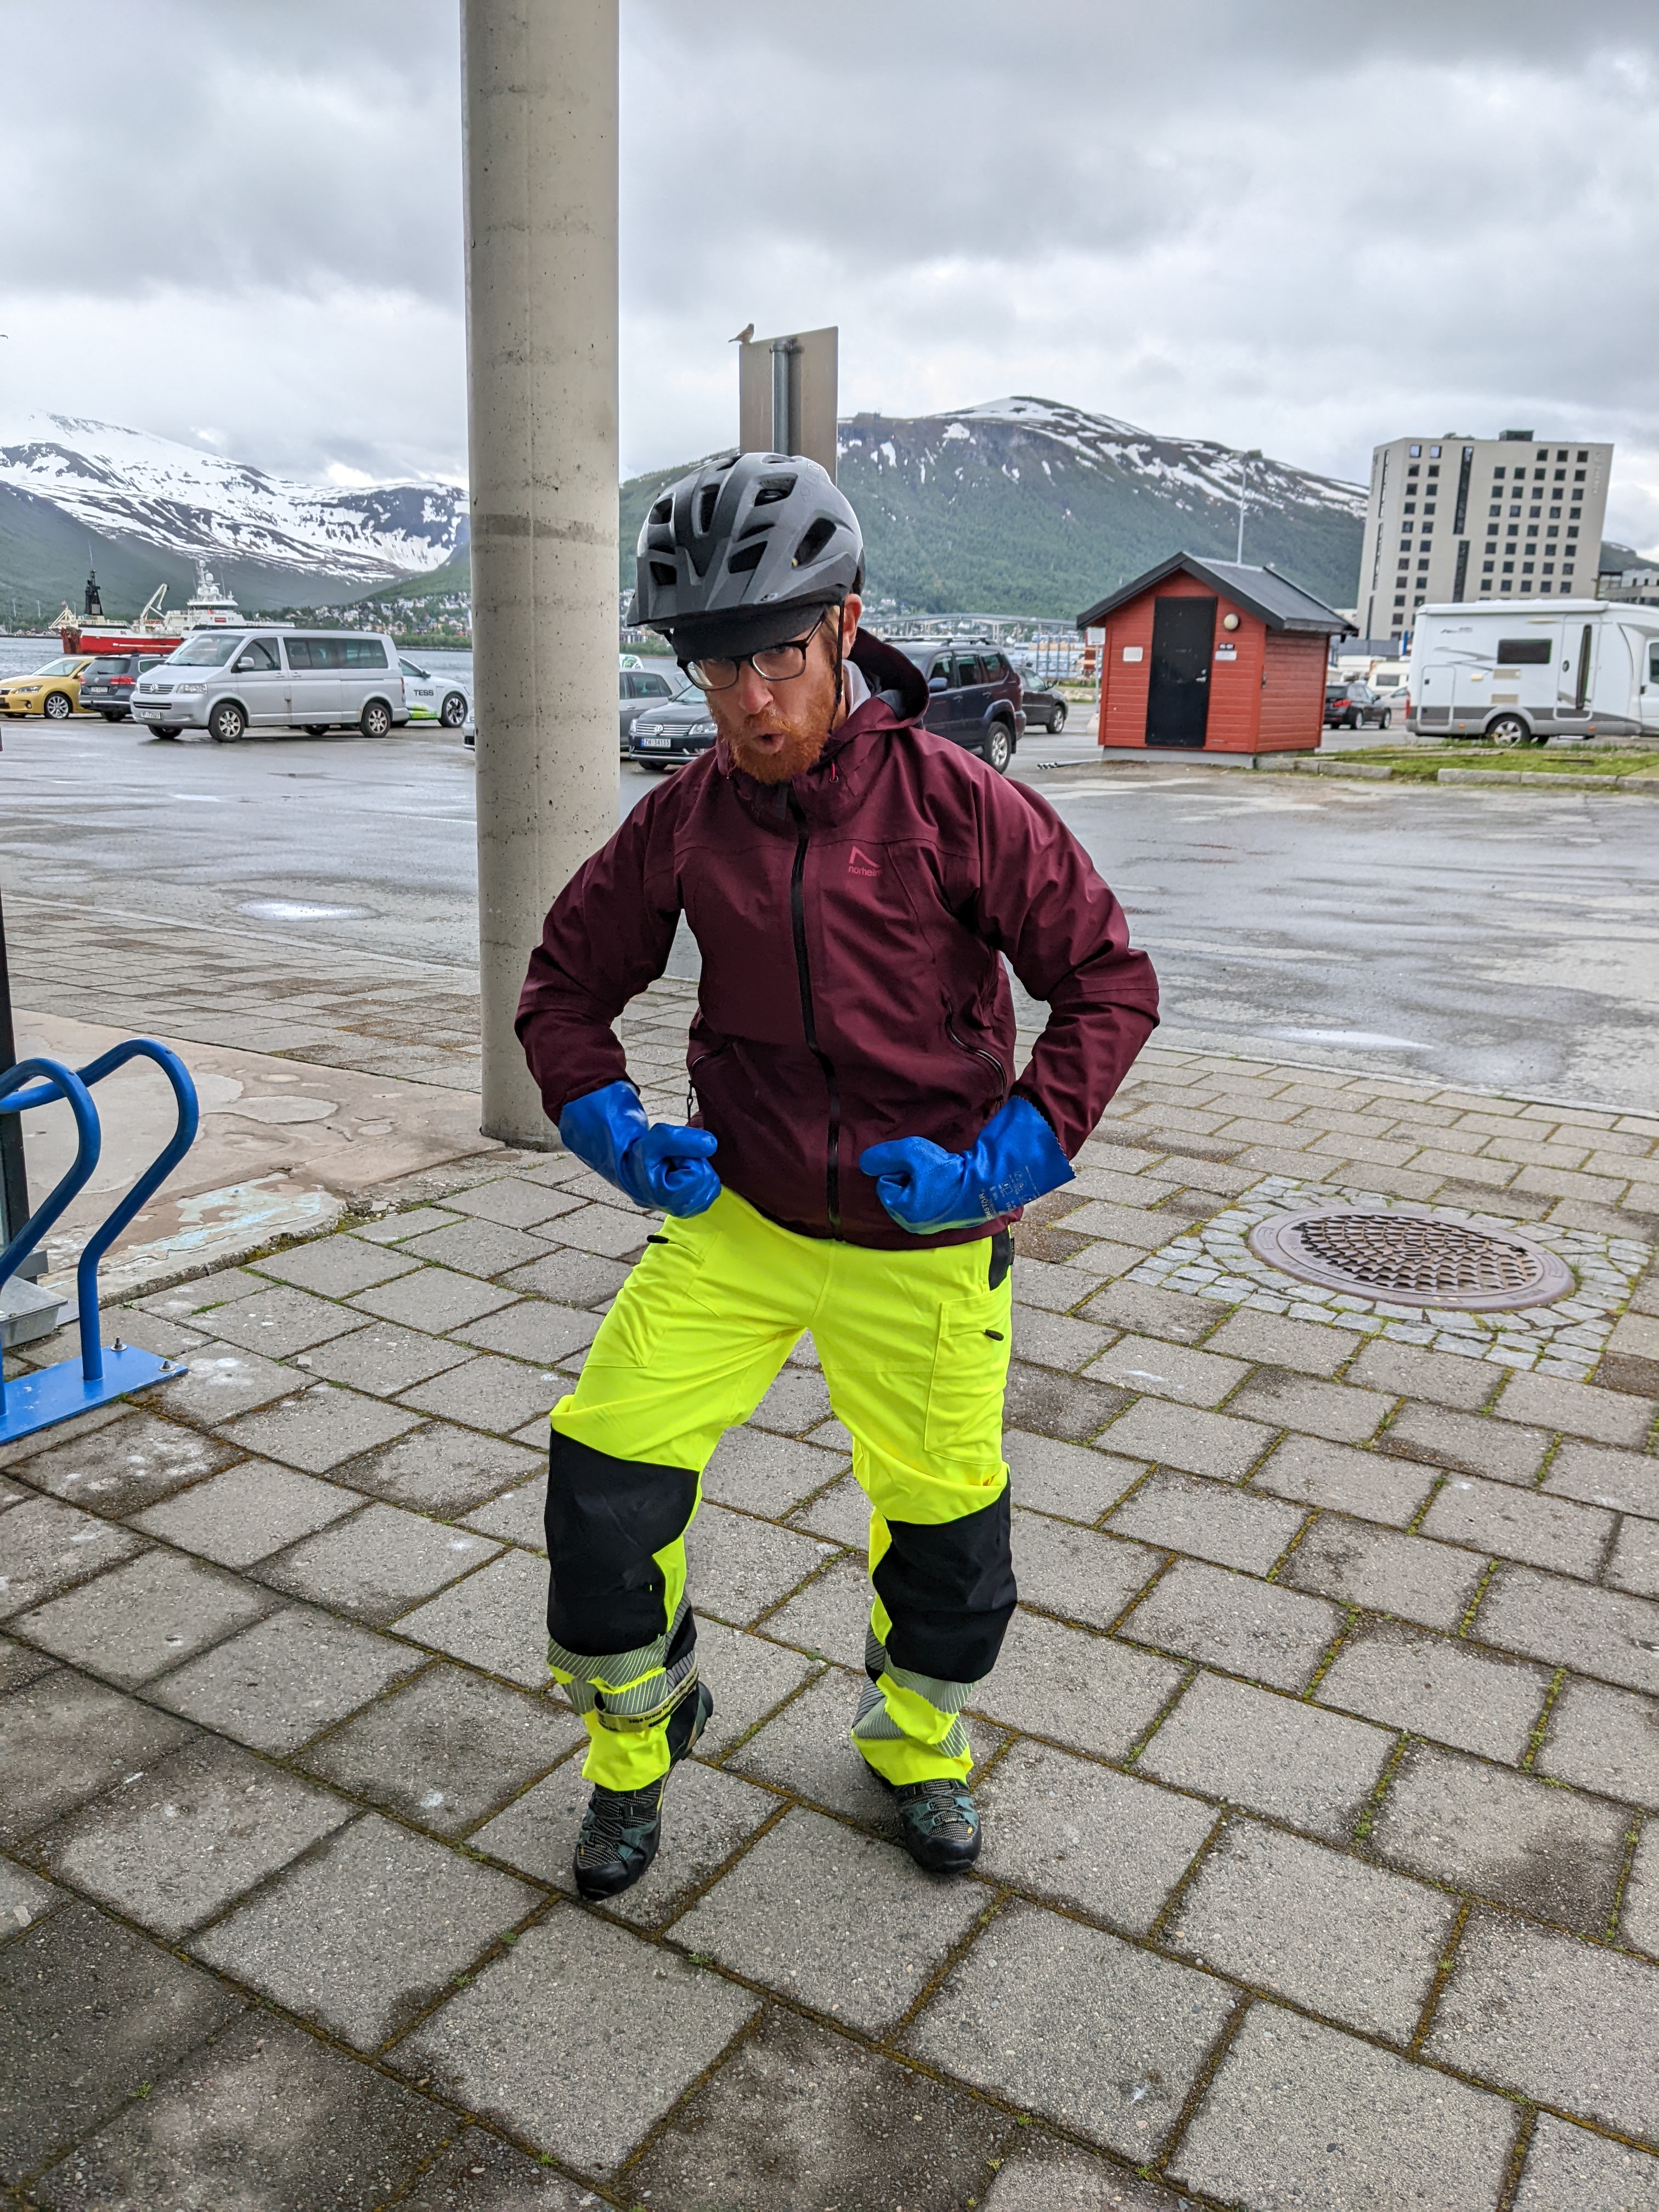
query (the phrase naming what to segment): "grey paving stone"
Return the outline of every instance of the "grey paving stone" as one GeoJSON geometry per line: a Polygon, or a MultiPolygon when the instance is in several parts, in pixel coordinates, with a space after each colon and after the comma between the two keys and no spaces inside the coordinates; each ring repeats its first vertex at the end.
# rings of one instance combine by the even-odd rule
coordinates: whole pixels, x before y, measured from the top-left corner
{"type": "Polygon", "coordinates": [[[715,1621],[698,1619],[697,1640],[700,1671],[715,1698],[714,1711],[700,1741],[699,1754],[707,1759],[718,1758],[816,1672],[811,1662],[759,1637],[746,1634],[715,1621]]]}
{"type": "MultiPolygon", "coordinates": [[[[464,1347],[387,1322],[362,1326],[307,1355],[309,1374],[379,1396],[391,1396],[463,1362],[469,1356],[464,1347]]],[[[353,1316],[361,1325],[362,1316],[353,1316]]]]}
{"type": "Polygon", "coordinates": [[[228,1307],[214,1316],[214,1325],[222,1339],[270,1359],[283,1359],[362,1325],[359,1317],[350,1310],[293,1286],[275,1286],[228,1307]]]}
{"type": "Polygon", "coordinates": [[[0,1616],[18,1615],[143,1550],[143,1538],[55,1498],[27,1498],[7,1512],[0,1585],[0,1616]]]}
{"type": "Polygon", "coordinates": [[[224,1340],[212,1340],[192,1352],[187,1373],[139,1395],[136,1401],[173,1419],[199,1422],[203,1426],[215,1426],[287,1396],[303,1383],[303,1375],[224,1340]]]}
{"type": "Polygon", "coordinates": [[[257,1273],[328,1298],[342,1298],[413,1271],[419,1262],[400,1252],[382,1248],[357,1234],[337,1234],[298,1247],[256,1263],[257,1273]]]}
{"type": "Polygon", "coordinates": [[[750,1419],[758,1429],[791,1435],[809,1431],[832,1416],[830,1391],[823,1376],[815,1369],[785,1366],[768,1389],[750,1419]]]}
{"type": "Polygon", "coordinates": [[[780,1516],[842,1473],[847,1465],[844,1455],[746,1426],[728,1430],[705,1470],[702,1482],[705,1498],[769,1517],[780,1516]]]}
{"type": "Polygon", "coordinates": [[[64,1893],[9,1859],[0,1857],[0,1942],[37,1922],[57,1905],[65,1901],[64,1893]]]}
{"type": "Polygon", "coordinates": [[[1659,2136],[1659,1966],[1514,1919],[1477,1911],[1468,1922],[1447,1989],[1440,1999],[1426,2050],[1428,2057],[1568,2112],[1650,2141],[1659,2136]]]}
{"type": "Polygon", "coordinates": [[[204,1973],[82,1902],[69,1902],[0,1948],[0,2075],[27,2093],[0,2104],[0,2181],[13,2183],[55,2158],[117,2112],[143,2082],[154,2081],[243,2008],[242,2001],[204,1973]]]}
{"type": "MultiPolygon", "coordinates": [[[[892,1796],[860,1754],[850,1735],[863,1677],[838,1667],[827,1670],[730,1756],[727,1765],[859,1822],[896,1840],[899,1829],[892,1796]]],[[[969,1723],[969,1740],[976,1757],[983,1758],[992,1731],[969,1723]]]]}
{"type": "Polygon", "coordinates": [[[1659,1413],[1659,1402],[1651,1397],[1641,1396],[1534,1372],[1515,1372],[1505,1384],[1498,1408],[1507,1420],[1536,1423],[1547,1428],[1614,1445],[1640,1446],[1659,1413]]]}
{"type": "Polygon", "coordinates": [[[1017,1904],[999,1916],[948,1977],[903,2040],[921,2058],[1137,2160],[1146,2160],[1168,2132],[1236,2002],[1236,1993],[1220,1982],[1036,1906],[1017,1904]]]}
{"type": "Polygon", "coordinates": [[[1344,1620],[1340,1609],[1325,1601],[1243,1575],[1183,1559],[1177,1561],[1127,1618],[1118,1632],[1128,1638],[1285,1689],[1303,1689],[1344,1620]]]}
{"type": "Polygon", "coordinates": [[[1438,1493],[1420,1525],[1425,1534],[1585,1578],[1594,1575],[1601,1565],[1613,1524],[1613,1516],[1604,1510],[1547,1497],[1534,1491],[1465,1475],[1451,1478],[1438,1493]]]}
{"type": "Polygon", "coordinates": [[[462,1836],[586,1741],[581,1723],[568,1706],[520,1693],[453,1666],[440,1664],[392,1696],[377,1700],[302,1755],[299,1763],[311,1772],[442,1837],[462,1836]]]}
{"type": "Polygon", "coordinates": [[[1076,1374],[1111,1342],[1113,1332],[1043,1307],[1022,1304],[1017,1296],[1012,1310],[1012,1341],[1016,1356],[1029,1363],[1076,1374]]]}
{"type": "Polygon", "coordinates": [[[1176,2180],[1254,2212],[1306,2205],[1341,2212],[1432,2205],[1435,2212],[1490,2212],[1499,2198],[1518,2118],[1506,2101],[1269,2004],[1257,2003],[1246,2019],[1168,2168],[1176,2180]]]}
{"type": "Polygon", "coordinates": [[[416,1426],[418,1415],[321,1381],[281,1404],[243,1417],[227,1431],[230,1440],[248,1452],[280,1461],[311,1474],[320,1474],[416,1426]]]}
{"type": "Polygon", "coordinates": [[[166,1317],[185,1322],[246,1296],[252,1296],[267,1286],[260,1275],[233,1267],[198,1277],[137,1301],[145,1310],[166,1317]]]}
{"type": "Polygon", "coordinates": [[[34,1488],[109,1516],[125,1517],[231,1465],[239,1455],[234,1447],[179,1424],[124,1407],[121,1419],[30,1455],[27,1479],[34,1488]]]}
{"type": "Polygon", "coordinates": [[[1281,1370],[1265,1368],[1255,1372],[1229,1401],[1230,1413],[1338,1443],[1358,1445],[1372,1437],[1392,1401],[1390,1396],[1281,1370]]]}
{"type": "Polygon", "coordinates": [[[1335,1516],[1323,1514],[1291,1557],[1279,1577],[1282,1583],[1431,1627],[1451,1631],[1458,1628],[1480,1586],[1486,1565],[1481,1556],[1335,1516]]]}
{"type": "Polygon", "coordinates": [[[869,1499],[850,1472],[832,1485],[820,1498],[800,1508],[791,1517],[793,1524],[815,1534],[864,1553],[867,1547],[871,1510],[869,1499]]]}
{"type": "Polygon", "coordinates": [[[83,1585],[12,1623],[15,1632],[67,1661],[118,1682],[131,1685],[143,1682],[267,1611],[271,1601],[234,1577],[157,1547],[130,1560],[93,1584],[83,1585]]]}
{"type": "Polygon", "coordinates": [[[1595,1682],[1569,1679],[1552,1707],[1547,1734],[1535,1759],[1536,1771],[1659,1811],[1659,1702],[1595,1682]]]}
{"type": "Polygon", "coordinates": [[[568,1382],[552,1372],[494,1355],[483,1355],[402,1395],[402,1405],[480,1429],[507,1435],[549,1412],[556,1401],[568,1392],[568,1382]]]}
{"type": "Polygon", "coordinates": [[[1652,1598],[1659,1598],[1659,1524],[1632,1516],[1624,1518],[1606,1569],[1607,1583],[1616,1589],[1652,1598]]]}
{"type": "Polygon", "coordinates": [[[661,1218],[658,1215],[623,1209],[620,1203],[598,1204],[578,1209],[543,1225],[543,1237],[587,1253],[618,1259],[636,1255],[661,1218]]]}
{"type": "Polygon", "coordinates": [[[1628,1815],[1623,1808],[1583,1796],[1547,1781],[1516,1774],[1427,1745],[1413,1745],[1395,1775],[1371,1833],[1371,1847],[1382,1857],[1473,1894],[1496,1900],[1589,1936],[1601,1933],[1608,1919],[1622,1867],[1628,1815]]]}
{"type": "Polygon", "coordinates": [[[79,1890],[173,1942],[218,1913],[234,1899],[343,1823],[354,1808],[326,1790],[314,1788],[222,1741],[198,1737],[33,1841],[52,1872],[79,1890]]]}
{"type": "Polygon", "coordinates": [[[1619,1929],[1624,1941],[1652,1955],[1659,1955],[1659,1823],[1650,1820],[1646,1823],[1638,1845],[1622,1905],[1619,1929]]]}
{"type": "Polygon", "coordinates": [[[1538,2117],[1513,2212],[1590,2212],[1591,2207],[1615,2208],[1615,2212],[1659,2212],[1659,2159],[1543,2113],[1538,2117]]]}
{"type": "Polygon", "coordinates": [[[418,1206],[389,1214],[352,1232],[357,1237],[380,1246],[396,1243],[450,1223],[460,1217],[453,1211],[431,1206],[418,1206]]]}
{"type": "Polygon", "coordinates": [[[1007,1430],[1002,1442],[1011,1471],[1012,1494],[1015,1504],[1085,1523],[1094,1522],[1146,1473],[1146,1463],[1018,1430],[1007,1430]]]}
{"type": "Polygon", "coordinates": [[[598,2202],[593,2196],[481,2128],[469,2127],[447,2148],[411,2192],[398,2200],[399,2212],[585,2212],[598,2202]]]}
{"type": "Polygon", "coordinates": [[[1456,1900],[1380,1868],[1249,1821],[1232,1821],[1203,1863],[1164,1940],[1198,1961],[1347,2026],[1403,2045],[1409,2042],[1429,1992],[1441,1948],[1457,1916],[1456,1900]]]}
{"type": "Polygon", "coordinates": [[[1543,1487],[1552,1493],[1659,1519],[1659,1455],[1615,1449],[1570,1438],[1565,1440],[1551,1466],[1543,1487]]]}
{"type": "Polygon", "coordinates": [[[1112,1513],[1106,1525],[1113,1534],[1141,1538],[1149,1543],[1265,1574],[1302,1526],[1305,1515],[1297,1507],[1234,1487],[1159,1468],[1112,1513]]]}
{"type": "MultiPolygon", "coordinates": [[[[494,1278],[538,1259],[549,1250],[549,1239],[509,1225],[476,1219],[464,1219],[405,1242],[399,1249],[419,1260],[480,1278],[494,1278]]],[[[642,1243],[647,1224],[642,1224],[635,1243],[642,1243]]]]}
{"type": "Polygon", "coordinates": [[[1502,1379],[1502,1370],[1492,1362],[1442,1352],[1379,1336],[1367,1339],[1346,1379],[1395,1395],[1428,1401],[1468,1413],[1475,1413],[1489,1402],[1502,1379]]]}
{"type": "Polygon", "coordinates": [[[1487,1415],[1464,1413],[1445,1407],[1407,1401],[1380,1441],[1383,1450],[1466,1473],[1516,1484],[1529,1484],[1542,1464],[1549,1443],[1548,1432],[1487,1415]]]}
{"type": "Polygon", "coordinates": [[[590,1344],[600,1324],[600,1316],[539,1299],[525,1299],[455,1332],[461,1342],[547,1368],[590,1344]]]}
{"type": "Polygon", "coordinates": [[[1328,1377],[1333,1376],[1363,1340],[1354,1333],[1333,1326],[1300,1321],[1240,1306],[1206,1342],[1206,1352],[1304,1374],[1328,1377]]]}
{"type": "Polygon", "coordinates": [[[228,1567],[246,1566],[353,1510],[359,1502],[353,1492],[269,1462],[247,1460],[149,1510],[134,1524],[141,1532],[228,1567]]]}
{"type": "Polygon", "coordinates": [[[501,1931],[511,1929],[539,1900],[540,1892],[371,1814],[361,1817],[196,1940],[192,1948],[204,1961],[364,2050],[374,2050],[423,2008],[455,1974],[466,1969],[501,1931]]]}
{"type": "Polygon", "coordinates": [[[1107,1450],[1231,1482],[1243,1477],[1273,1440],[1273,1431],[1263,1425],[1202,1409],[1141,1399],[1111,1425],[1102,1441],[1107,1450]]]}
{"type": "Polygon", "coordinates": [[[507,1287],[498,1287],[465,1273],[433,1266],[355,1295],[350,1303],[362,1313],[429,1334],[441,1334],[514,1303],[519,1292],[507,1287]]]}
{"type": "Polygon", "coordinates": [[[51,1670],[56,1663],[49,1656],[6,1638],[0,1637],[0,1695],[21,1687],[51,1670]]]}
{"type": "Polygon", "coordinates": [[[521,1551],[509,1551],[398,1620],[398,1634],[455,1657],[473,1667],[535,1689],[550,1680],[546,1669],[548,1572],[544,1561],[521,1551]]]}
{"type": "Polygon", "coordinates": [[[1239,1683],[1201,1673],[1139,1757],[1136,1771],[1332,1839],[1345,1839],[1378,1778],[1394,1741],[1382,1729],[1239,1683]]]}
{"type": "Polygon", "coordinates": [[[1030,1307],[1060,1314],[1072,1310],[1099,1288],[1102,1278],[1098,1271],[1087,1267],[1044,1261],[1016,1252],[1012,1267],[1012,1282],[1015,1301],[1030,1307]]]}
{"type": "Polygon", "coordinates": [[[1012,1620],[996,1668],[973,1692],[973,1709],[1007,1726],[1109,1758],[1123,1756],[1179,1685],[1182,1670],[1172,1662],[1131,1650],[1123,1644],[1021,1611],[1012,1620]]]}
{"type": "Polygon", "coordinates": [[[1659,1692],[1659,1606],[1650,1601],[1591,1587],[1526,1566],[1501,1565],[1492,1579],[1477,1617],[1474,1632],[1486,1643],[1645,1692],[1659,1692]]]}
{"type": "Polygon", "coordinates": [[[1133,1934],[1144,1936],[1215,1824],[1213,1808],[1162,1788],[1037,1743],[1021,1741],[991,1770],[979,1795],[984,1821],[980,1871],[1030,1895],[1074,1907],[1133,1934]]]}
{"type": "Polygon", "coordinates": [[[927,1980],[982,1909],[985,1893],[976,1884],[951,1883],[922,1875],[897,1846],[852,1832],[818,1814],[797,1808],[791,1811],[675,1924],[676,1940],[690,1951],[706,1953],[749,1978],[778,1989],[799,2002],[874,2034],[891,2027],[919,1995],[927,1980]],[[864,1931],[876,1924],[884,1931],[878,1946],[866,1942],[864,1931]]]}
{"type": "Polygon", "coordinates": [[[808,1583],[764,1622],[763,1633],[812,1655],[848,1666],[861,1665],[871,1605],[871,1587],[862,1558],[836,1557],[827,1571],[808,1583]]]}
{"type": "Polygon", "coordinates": [[[465,1527],[485,1534],[497,1537],[546,1556],[544,1512],[546,1480],[539,1475],[499,1496],[465,1518],[465,1527]]]}
{"type": "Polygon", "coordinates": [[[165,1706],[266,1753],[286,1754],[422,1663],[419,1652],[304,1606],[285,1607],[175,1669],[151,1693],[165,1706]]]}
{"type": "Polygon", "coordinates": [[[1505,1662],[1462,1640],[1437,1637],[1399,1624],[1365,1624],[1340,1652],[1316,1692],[1322,1702],[1491,1758],[1512,1763],[1522,1757],[1541,1710],[1549,1680],[1546,1670],[1505,1662]]]}
{"type": "Polygon", "coordinates": [[[515,1268],[502,1279],[504,1285],[516,1291],[534,1295],[573,1307],[595,1308],[614,1297],[630,1272],[630,1265],[596,1254],[574,1249],[557,1249],[521,1268],[515,1268]]]}
{"type": "Polygon", "coordinates": [[[235,2024],[159,2083],[37,2185],[37,2202],[70,2212],[159,2212],[159,2208],[258,2207],[258,2212],[358,2212],[401,2187],[434,2152],[454,2122],[453,2116],[266,2013],[235,2024]]]}
{"type": "Polygon", "coordinates": [[[938,2083],[784,2012],[773,2010],[709,2083],[701,2087],[627,2177],[630,2199],[674,2205],[717,2205],[728,2212],[820,2212],[843,2206],[958,2207],[982,2191],[988,2160],[1016,2132],[1008,2118],[951,2085],[938,2083]]]}
{"type": "Polygon", "coordinates": [[[749,1994],[630,1933],[566,1905],[523,1936],[507,1956],[495,1960],[400,2045],[394,2057],[400,2070],[431,2078],[434,2087],[581,2171],[604,2175],[612,2172],[759,2009],[749,1994]],[[559,2066],[545,2063],[550,2048],[565,2054],[559,2066]]]}
{"type": "Polygon", "coordinates": [[[1193,1345],[1206,1339],[1229,1314],[1230,1308],[1222,1302],[1160,1290],[1151,1285],[1125,1279],[1109,1283],[1081,1309],[1083,1317],[1101,1325],[1131,1330],[1165,1341],[1193,1345]]]}
{"type": "MultiPolygon", "coordinates": [[[[475,1531],[451,1527],[380,1504],[375,1504],[260,1565],[257,1579],[268,1586],[317,1604],[349,1613],[374,1624],[383,1624],[494,1555],[498,1547],[475,1531]]],[[[346,1492],[354,1508],[361,1500],[346,1492]]]]}
{"type": "Polygon", "coordinates": [[[1197,1351],[1151,1337],[1132,1334],[1122,1336],[1093,1362],[1087,1370],[1090,1376],[1136,1393],[1196,1407],[1212,1407],[1229,1395],[1249,1370],[1244,1362],[1214,1357],[1208,1350],[1197,1351]]]}
{"type": "Polygon", "coordinates": [[[358,1490],[421,1511],[453,1517],[547,1469],[547,1443],[544,1431],[539,1451],[446,1423],[429,1422],[387,1445],[333,1468],[333,1478],[358,1490]]]}
{"type": "Polygon", "coordinates": [[[1108,1629],[1163,1564],[1164,1555],[1139,1544],[1074,1527],[1039,1514],[1016,1509],[1012,1515],[1013,1561],[1022,1602],[1103,1630],[1108,1629]]]}
{"type": "Polygon", "coordinates": [[[1120,1389],[1014,1359],[1010,1364],[1005,1403],[1006,1421],[1022,1430],[1076,1442],[1090,1441],[1127,1403],[1127,1394],[1120,1389]]]}
{"type": "Polygon", "coordinates": [[[835,1554],[831,1547],[816,1538],[714,1505],[704,1505],[687,1531],[688,1589],[696,1607],[735,1626],[748,1626],[835,1554]]]}
{"type": "Polygon", "coordinates": [[[979,2200],[986,2212],[1191,2212],[1188,2202],[1156,2184],[1144,2181],[1122,2167],[1091,2156],[1073,2147],[1024,2130],[1016,2148],[1002,2164],[988,2194],[979,2200]]]}
{"type": "Polygon", "coordinates": [[[70,1670],[56,1668],[0,1699],[0,1769],[6,1784],[0,1794],[0,1837],[13,1841],[31,1833],[175,1748],[193,1733],[185,1723],[70,1670]]]}
{"type": "Polygon", "coordinates": [[[1369,1521],[1403,1528],[1429,1497],[1440,1472],[1433,1468],[1306,1437],[1291,1437],[1279,1445],[1253,1480],[1249,1488],[1300,1503],[1352,1513],[1369,1521]]]}
{"type": "Polygon", "coordinates": [[[569,1191],[508,1176],[478,1184],[453,1194],[447,1202],[455,1212],[474,1218],[520,1229],[530,1229],[574,1209],[582,1201],[569,1191]]]}

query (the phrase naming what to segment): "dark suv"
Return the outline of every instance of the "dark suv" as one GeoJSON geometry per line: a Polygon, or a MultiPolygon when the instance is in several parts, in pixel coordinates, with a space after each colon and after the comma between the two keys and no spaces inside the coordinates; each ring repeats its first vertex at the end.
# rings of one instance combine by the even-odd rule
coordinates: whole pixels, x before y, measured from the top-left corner
{"type": "Polygon", "coordinates": [[[926,727],[979,753],[998,773],[1006,775],[1024,726],[1021,680],[1004,654],[980,642],[896,638],[884,641],[912,659],[926,676],[931,696],[924,719],[926,727]]]}
{"type": "Polygon", "coordinates": [[[139,675],[160,665],[166,653],[98,654],[88,663],[81,678],[80,701],[82,709],[100,712],[106,720],[113,722],[130,719],[133,688],[139,675]]]}

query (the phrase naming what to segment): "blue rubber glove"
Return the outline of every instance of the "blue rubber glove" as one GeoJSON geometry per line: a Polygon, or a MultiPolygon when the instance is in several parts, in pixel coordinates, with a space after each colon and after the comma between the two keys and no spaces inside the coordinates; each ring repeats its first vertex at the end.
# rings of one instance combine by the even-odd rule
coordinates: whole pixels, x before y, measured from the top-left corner
{"type": "Polygon", "coordinates": [[[708,1131],[649,1122],[636,1091],[629,1083],[620,1080],[568,1103],[557,1123],[564,1146],[643,1208],[658,1209],[683,1218],[707,1211],[719,1195],[722,1186],[708,1159],[717,1148],[717,1139],[708,1131]]]}
{"type": "Polygon", "coordinates": [[[994,1218],[1029,1203],[1073,1178],[1073,1170],[1044,1116],[1025,1098],[1015,1096],[988,1123],[976,1144],[966,1152],[951,1153],[926,1139],[911,1137],[866,1147],[859,1160],[861,1170],[875,1178],[883,1206],[901,1226],[916,1235],[927,1235],[994,1218]]]}

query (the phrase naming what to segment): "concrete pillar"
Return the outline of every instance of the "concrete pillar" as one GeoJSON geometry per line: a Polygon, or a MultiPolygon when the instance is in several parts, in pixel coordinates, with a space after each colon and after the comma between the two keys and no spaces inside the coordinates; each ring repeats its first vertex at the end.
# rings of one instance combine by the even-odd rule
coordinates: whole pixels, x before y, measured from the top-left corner
{"type": "Polygon", "coordinates": [[[552,1134],[512,1029],[518,994],[548,905],[580,863],[611,834],[617,823],[617,0],[463,0],[469,404],[483,1045],[483,1133],[518,1146],[548,1146],[552,1134]]]}

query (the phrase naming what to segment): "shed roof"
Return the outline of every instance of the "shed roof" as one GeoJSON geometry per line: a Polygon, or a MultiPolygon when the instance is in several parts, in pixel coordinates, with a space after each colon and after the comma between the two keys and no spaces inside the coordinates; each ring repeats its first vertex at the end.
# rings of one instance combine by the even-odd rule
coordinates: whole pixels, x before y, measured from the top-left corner
{"type": "Polygon", "coordinates": [[[1176,573],[1186,573],[1248,610],[1273,630],[1347,635],[1354,634],[1354,625],[1334,610],[1268,567],[1206,560],[1180,551],[1112,593],[1076,617],[1079,630],[1097,625],[1106,615],[1176,573]]]}

